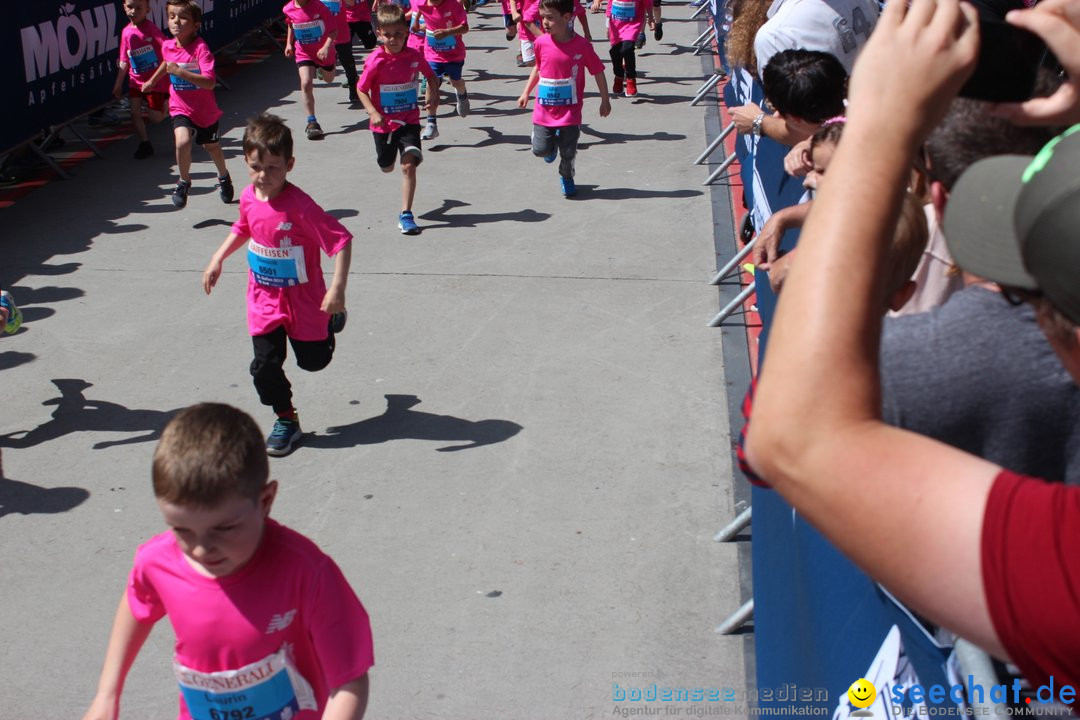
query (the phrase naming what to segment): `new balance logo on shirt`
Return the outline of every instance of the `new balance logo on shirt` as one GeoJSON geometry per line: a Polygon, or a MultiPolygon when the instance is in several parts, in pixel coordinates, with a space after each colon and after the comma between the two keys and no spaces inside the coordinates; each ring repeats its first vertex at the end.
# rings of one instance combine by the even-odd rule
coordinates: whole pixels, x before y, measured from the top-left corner
{"type": "Polygon", "coordinates": [[[270,634],[286,629],[294,619],[297,613],[297,609],[293,609],[283,614],[274,614],[265,633],[270,634]]]}

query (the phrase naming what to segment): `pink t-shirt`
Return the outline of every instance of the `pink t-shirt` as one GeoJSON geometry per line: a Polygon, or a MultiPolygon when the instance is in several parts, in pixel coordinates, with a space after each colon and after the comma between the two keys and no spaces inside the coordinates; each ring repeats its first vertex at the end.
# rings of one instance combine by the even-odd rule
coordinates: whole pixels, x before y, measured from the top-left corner
{"type": "Polygon", "coordinates": [[[303,7],[297,7],[295,0],[290,0],[283,8],[287,23],[293,29],[294,47],[294,56],[297,63],[309,61],[319,66],[333,66],[337,59],[332,41],[325,60],[320,60],[316,55],[325,42],[328,34],[337,35],[338,21],[328,7],[318,0],[308,0],[303,7]]]}
{"type": "MultiPolygon", "coordinates": [[[[147,18],[139,25],[129,24],[123,28],[120,41],[120,61],[128,64],[129,68],[128,75],[131,86],[137,89],[152,77],[162,61],[162,46],[166,39],[159,27],[147,18]]],[[[151,90],[155,92],[168,92],[170,80],[164,75],[151,90]]]]}
{"type": "Polygon", "coordinates": [[[635,41],[642,30],[645,22],[646,15],[653,7],[653,0],[608,0],[607,10],[609,42],[613,43],[628,41],[635,41]]]}
{"type": "Polygon", "coordinates": [[[251,185],[241,193],[239,218],[230,230],[239,236],[249,238],[247,257],[249,268],[249,282],[247,294],[249,331],[252,336],[263,335],[283,325],[289,338],[305,341],[324,340],[328,334],[329,315],[320,309],[327,290],[320,263],[320,251],[332,257],[343,249],[353,236],[337,219],[327,213],[309,196],[290,183],[271,201],[258,200],[251,185]]]}
{"type": "Polygon", "coordinates": [[[324,5],[330,10],[335,19],[335,44],[341,44],[347,42],[351,39],[344,0],[321,0],[324,5]]]}
{"type": "Polygon", "coordinates": [[[420,120],[418,105],[418,93],[417,72],[431,80],[434,73],[419,51],[406,47],[396,54],[391,54],[381,45],[369,54],[364,65],[364,70],[357,84],[357,89],[368,95],[385,120],[381,126],[371,128],[373,132],[390,133],[402,124],[418,124],[420,120]]]}
{"type": "Polygon", "coordinates": [[[362,21],[371,23],[372,9],[371,0],[356,0],[355,4],[351,5],[345,4],[345,9],[346,19],[349,23],[362,21]]]}
{"type": "Polygon", "coordinates": [[[172,532],[161,533],[138,548],[127,588],[127,599],[136,620],[153,623],[167,615],[175,633],[174,668],[181,691],[178,716],[179,720],[210,720],[215,717],[275,718],[288,716],[296,720],[317,720],[321,717],[330,691],[363,676],[375,662],[368,614],[336,564],[309,539],[269,519],[260,545],[252,559],[237,573],[217,579],[198,574],[186,560],[172,532]]]}
{"type": "MultiPolygon", "coordinates": [[[[187,116],[198,127],[207,128],[217,122],[222,114],[216,102],[213,89],[202,89],[185,79],[170,74],[171,89],[170,96],[170,116],[187,116]]],[[[215,79],[214,58],[207,45],[201,37],[196,37],[188,47],[181,46],[176,39],[168,39],[163,43],[162,54],[164,62],[176,62],[184,69],[211,79],[215,79]]]]}
{"type": "Polygon", "coordinates": [[[424,49],[424,58],[429,63],[463,62],[466,56],[466,50],[463,36],[455,35],[437,39],[432,35],[432,31],[462,25],[469,26],[466,11],[459,0],[443,0],[438,5],[422,2],[416,4],[414,9],[421,14],[425,24],[426,34],[424,49]]]}
{"type": "Polygon", "coordinates": [[[604,65],[587,39],[575,34],[565,43],[556,42],[551,35],[545,34],[537,38],[534,47],[539,75],[533,117],[533,124],[549,127],[556,127],[580,125],[582,121],[582,108],[586,74],[595,75],[603,72],[604,65]]]}

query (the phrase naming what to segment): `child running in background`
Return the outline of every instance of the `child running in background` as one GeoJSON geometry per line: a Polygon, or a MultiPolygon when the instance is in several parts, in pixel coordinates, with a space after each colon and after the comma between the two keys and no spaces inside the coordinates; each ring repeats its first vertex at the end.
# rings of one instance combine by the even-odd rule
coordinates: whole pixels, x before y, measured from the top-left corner
{"type": "Polygon", "coordinates": [[[323,131],[316,118],[313,87],[317,68],[324,82],[333,81],[335,60],[335,44],[338,30],[338,21],[329,8],[319,0],[290,0],[283,8],[288,28],[284,53],[286,57],[295,57],[300,81],[300,88],[307,117],[305,133],[309,140],[323,139],[323,131]]]}
{"type": "Polygon", "coordinates": [[[573,197],[577,192],[574,177],[574,163],[580,131],[586,71],[594,77],[601,99],[599,115],[606,118],[611,110],[603,64],[588,41],[570,31],[569,24],[573,17],[573,0],[540,0],[540,18],[546,34],[539,37],[535,44],[536,64],[518,101],[518,107],[526,108],[533,89],[537,90],[533,116],[532,151],[550,164],[560,155],[559,176],[564,197],[573,197]]]}
{"type": "Polygon", "coordinates": [[[141,86],[142,93],[151,93],[165,73],[170,74],[170,98],[169,107],[173,122],[177,164],[180,178],[172,195],[172,202],[176,208],[185,208],[191,185],[192,141],[202,146],[212,158],[218,173],[217,187],[221,200],[227,204],[233,200],[234,189],[218,139],[218,125],[222,112],[215,101],[214,90],[216,83],[214,58],[207,45],[197,34],[201,26],[202,11],[196,0],[168,0],[166,9],[168,26],[173,38],[165,41],[162,47],[162,63],[152,77],[141,86]]]}
{"type": "MultiPolygon", "coordinates": [[[[351,35],[348,25],[346,8],[349,1],[355,4],[356,0],[321,0],[334,17],[333,23],[328,31],[333,36],[334,47],[336,58],[341,64],[346,76],[346,81],[342,84],[349,89],[356,81],[357,77],[354,57],[352,54],[351,35]],[[353,81],[348,80],[351,72],[353,81]]],[[[351,103],[353,91],[349,92],[351,103]]]]}
{"type": "Polygon", "coordinates": [[[302,435],[289,381],[282,368],[287,354],[286,341],[291,344],[298,367],[315,373],[330,364],[335,348],[335,335],[345,326],[345,291],[351,259],[352,234],[301,190],[286,180],[294,164],[292,134],[281,118],[265,113],[249,121],[243,137],[243,150],[253,183],[241,195],[239,218],[203,273],[203,290],[209,295],[220,277],[224,260],[246,243],[249,278],[247,296],[249,331],[252,337],[254,356],[250,369],[261,403],[271,406],[277,417],[266,443],[266,453],[275,456],[287,455],[302,435]],[[327,290],[320,265],[320,253],[335,257],[334,278],[327,290]]]}
{"type": "Polygon", "coordinates": [[[377,41],[372,25],[372,7],[371,0],[355,0],[350,5],[349,0],[345,0],[345,12],[348,29],[347,39],[348,53],[342,54],[339,49],[339,54],[348,85],[350,102],[359,104],[359,97],[356,93],[356,85],[358,81],[358,75],[355,58],[352,52],[352,36],[359,38],[365,50],[370,51],[376,47],[377,41]]]}
{"type": "Polygon", "coordinates": [[[376,149],[377,163],[384,173],[391,173],[399,156],[402,170],[402,208],[397,222],[402,234],[415,235],[421,232],[415,221],[412,208],[417,182],[417,167],[423,161],[420,135],[417,73],[434,82],[434,73],[420,52],[405,46],[409,31],[404,11],[399,5],[383,1],[376,9],[378,33],[383,45],[368,56],[357,89],[362,103],[367,111],[376,149]]]}
{"type": "Polygon", "coordinates": [[[279,484],[271,479],[258,428],[250,416],[228,405],[206,403],[183,409],[166,425],[153,456],[151,486],[168,530],[140,545],[115,616],[97,692],[83,720],[116,720],[127,673],[155,624],[167,615],[175,635],[173,668],[179,687],[179,720],[267,718],[360,720],[364,716],[369,690],[368,672],[374,662],[369,616],[337,564],[309,539],[269,518],[279,484]]]}
{"type": "MultiPolygon", "coordinates": [[[[612,61],[614,78],[612,91],[616,94],[623,92],[625,78],[625,97],[633,97],[637,96],[635,43],[646,22],[650,29],[654,29],[653,10],[653,0],[609,0],[607,7],[608,33],[611,45],[610,56],[612,61]]],[[[598,11],[601,0],[593,0],[592,11],[598,11]]]]}
{"type": "Polygon", "coordinates": [[[459,117],[467,117],[469,110],[469,101],[462,71],[467,50],[462,37],[469,29],[467,13],[459,0],[420,0],[414,7],[413,24],[417,23],[421,17],[424,21],[426,41],[423,53],[436,78],[427,84],[426,92],[427,110],[427,123],[421,135],[421,140],[429,140],[438,137],[437,113],[440,97],[441,78],[446,76],[455,90],[456,111],[459,117]]]}
{"type": "Polygon", "coordinates": [[[517,67],[530,67],[534,65],[535,56],[533,47],[536,39],[541,33],[539,14],[539,0],[510,0],[510,6],[512,14],[512,20],[516,25],[520,42],[520,52],[517,57],[517,67]]]}
{"type": "Polygon", "coordinates": [[[147,18],[149,10],[149,0],[124,0],[124,10],[130,22],[121,32],[117,77],[113,89],[113,97],[121,98],[124,77],[129,77],[129,100],[132,123],[140,142],[134,154],[134,159],[143,159],[152,156],[154,152],[142,114],[143,101],[147,104],[149,120],[156,123],[165,118],[168,101],[169,82],[163,75],[149,92],[143,92],[142,84],[154,76],[162,61],[162,49],[165,38],[158,26],[147,18]]]}

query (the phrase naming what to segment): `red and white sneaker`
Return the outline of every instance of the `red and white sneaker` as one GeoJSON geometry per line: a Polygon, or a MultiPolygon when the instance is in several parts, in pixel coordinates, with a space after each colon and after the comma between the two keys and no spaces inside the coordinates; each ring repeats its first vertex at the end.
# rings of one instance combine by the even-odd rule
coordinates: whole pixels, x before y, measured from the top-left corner
{"type": "Polygon", "coordinates": [[[629,98],[636,97],[638,93],[636,85],[636,79],[631,78],[627,78],[625,85],[625,96],[629,98]]]}

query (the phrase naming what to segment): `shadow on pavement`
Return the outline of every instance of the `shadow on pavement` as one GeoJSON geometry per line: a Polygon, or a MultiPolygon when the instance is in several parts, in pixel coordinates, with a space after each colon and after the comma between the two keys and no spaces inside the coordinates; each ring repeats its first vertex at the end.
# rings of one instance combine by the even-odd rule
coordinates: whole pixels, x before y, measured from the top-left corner
{"type": "Polygon", "coordinates": [[[382,415],[347,425],[327,428],[325,435],[309,435],[304,438],[304,447],[329,449],[384,443],[392,440],[413,439],[465,444],[450,445],[437,448],[440,453],[469,449],[502,442],[516,435],[523,427],[508,420],[490,419],[472,421],[446,415],[441,415],[411,410],[422,401],[415,395],[387,394],[387,409],[382,415]]]}
{"type": "Polygon", "coordinates": [[[157,440],[167,421],[181,408],[165,411],[146,409],[132,410],[108,401],[88,400],[83,393],[93,384],[80,379],[53,379],[52,382],[60,392],[60,397],[47,400],[42,405],[57,405],[50,420],[29,431],[18,431],[0,436],[0,447],[19,448],[29,448],[74,432],[125,432],[142,434],[120,440],[98,442],[93,445],[94,450],[116,446],[157,440]]]}
{"type": "Polygon", "coordinates": [[[480,224],[498,222],[541,222],[551,217],[549,213],[543,213],[530,209],[525,209],[513,212],[491,213],[484,214],[478,213],[450,213],[457,208],[470,207],[470,203],[453,199],[444,199],[442,205],[438,208],[420,215],[420,219],[429,222],[442,223],[437,225],[425,224],[422,229],[434,229],[456,227],[472,228],[480,224]]]}

